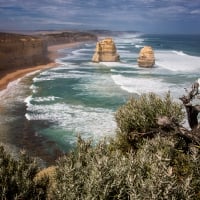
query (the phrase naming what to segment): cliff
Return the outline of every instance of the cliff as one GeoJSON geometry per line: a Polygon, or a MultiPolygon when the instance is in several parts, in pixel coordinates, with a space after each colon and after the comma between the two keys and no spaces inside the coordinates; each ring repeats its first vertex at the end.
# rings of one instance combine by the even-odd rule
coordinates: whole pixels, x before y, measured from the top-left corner
{"type": "Polygon", "coordinates": [[[47,46],[45,41],[44,41],[40,38],[33,36],[16,34],[6,33],[0,33],[0,71],[7,71],[19,68],[21,68],[29,66],[38,65],[47,63],[49,60],[47,56],[47,46]]]}
{"type": "Polygon", "coordinates": [[[4,76],[8,72],[21,68],[27,68],[33,66],[45,64],[49,63],[50,61],[48,52],[47,47],[52,45],[56,45],[75,42],[90,41],[97,41],[97,38],[95,34],[84,32],[73,32],[67,31],[69,32],[49,32],[41,34],[27,35],[10,33],[0,33],[0,77],[4,76]]]}
{"type": "Polygon", "coordinates": [[[139,56],[137,62],[138,60],[138,65],[141,67],[149,68],[153,67],[155,63],[155,59],[154,52],[152,48],[153,47],[147,46],[143,47],[140,51],[139,56]]]}
{"type": "Polygon", "coordinates": [[[101,41],[97,42],[95,52],[92,59],[93,62],[115,62],[119,61],[119,54],[118,56],[117,51],[114,41],[111,39],[113,38],[107,38],[101,41]]]}

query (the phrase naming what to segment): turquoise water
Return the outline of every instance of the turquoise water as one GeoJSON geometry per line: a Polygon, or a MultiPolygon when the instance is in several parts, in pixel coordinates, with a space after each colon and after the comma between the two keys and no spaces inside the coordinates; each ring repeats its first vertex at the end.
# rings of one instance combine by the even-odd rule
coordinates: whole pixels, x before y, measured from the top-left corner
{"type": "MultiPolygon", "coordinates": [[[[193,82],[199,78],[200,66],[200,36],[186,35],[182,36],[174,35],[146,35],[131,33],[124,33],[113,36],[121,61],[114,63],[109,62],[95,63],[91,62],[95,47],[94,43],[85,44],[73,49],[65,49],[61,50],[63,57],[58,59],[59,66],[39,73],[26,81],[20,82],[21,86],[18,83],[14,91],[23,87],[23,94],[19,95],[21,104],[26,104],[26,108],[23,114],[29,127],[36,136],[52,142],[59,149],[66,152],[73,148],[76,142],[77,135],[81,135],[85,139],[92,138],[97,141],[104,137],[115,136],[116,126],[114,115],[119,106],[123,104],[132,96],[137,96],[143,93],[154,92],[160,95],[163,95],[170,90],[173,98],[177,100],[185,92],[184,88],[190,87],[193,82]],[[137,59],[140,48],[146,45],[151,45],[155,52],[156,61],[154,69],[145,69],[137,67],[137,59]]],[[[50,155],[52,146],[44,143],[43,147],[48,149],[50,155]]],[[[14,98],[11,102],[15,102],[14,98]]]]}

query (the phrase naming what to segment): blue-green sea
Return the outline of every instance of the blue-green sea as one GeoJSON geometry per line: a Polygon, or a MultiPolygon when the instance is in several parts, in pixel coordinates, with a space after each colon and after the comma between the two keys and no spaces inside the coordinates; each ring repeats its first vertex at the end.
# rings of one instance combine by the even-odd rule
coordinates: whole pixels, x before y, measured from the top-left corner
{"type": "MultiPolygon", "coordinates": [[[[1,132],[0,136],[0,140],[34,152],[38,156],[48,160],[57,156],[59,151],[64,152],[68,152],[75,147],[78,134],[85,139],[92,139],[96,142],[105,137],[114,137],[117,128],[114,115],[117,109],[127,101],[132,96],[137,97],[143,93],[154,92],[162,96],[170,90],[172,97],[177,101],[180,96],[185,93],[185,88],[191,87],[189,86],[200,77],[200,35],[148,35],[128,32],[118,33],[112,36],[120,56],[120,62],[107,62],[95,63],[91,62],[92,57],[95,49],[95,42],[82,44],[75,48],[59,50],[61,57],[56,60],[58,67],[35,73],[9,84],[8,88],[0,93],[1,103],[0,107],[2,111],[0,115],[1,132]],[[154,68],[149,69],[139,68],[137,64],[137,59],[140,49],[147,45],[153,46],[156,60],[154,68]]],[[[98,39],[105,38],[103,36],[98,39]]]]}

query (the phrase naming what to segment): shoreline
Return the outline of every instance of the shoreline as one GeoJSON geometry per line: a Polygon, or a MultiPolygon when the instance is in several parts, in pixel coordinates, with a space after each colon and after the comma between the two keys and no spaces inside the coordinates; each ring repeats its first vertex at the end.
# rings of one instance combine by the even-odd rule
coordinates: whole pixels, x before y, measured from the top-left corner
{"type": "MultiPolygon", "coordinates": [[[[37,159],[42,167],[47,166],[53,165],[58,158],[65,153],[57,147],[56,143],[43,136],[42,135],[38,136],[36,131],[32,129],[31,124],[25,117],[26,107],[22,101],[22,104],[17,105],[17,106],[14,110],[14,115],[20,116],[15,119],[14,123],[9,121],[2,124],[1,129],[0,139],[2,144],[6,145],[12,151],[18,153],[21,149],[25,149],[28,155],[37,159]],[[51,152],[45,147],[51,148],[51,152]],[[20,134],[12,134],[16,132],[20,134]]],[[[32,67],[28,67],[24,69],[21,68],[6,72],[4,76],[0,80],[0,93],[9,90],[9,84],[19,79],[19,81],[23,79],[26,75],[36,72],[49,69],[54,67],[61,66],[56,61],[57,58],[62,57],[62,52],[58,51],[62,49],[72,48],[76,48],[87,42],[75,42],[73,43],[68,43],[60,45],[53,45],[48,47],[48,55],[51,62],[45,65],[40,65],[32,67]]],[[[12,114],[13,110],[6,107],[0,105],[0,112],[2,117],[7,113],[12,114]]]]}
{"type": "Polygon", "coordinates": [[[62,49],[69,48],[77,47],[86,42],[75,42],[71,43],[67,43],[58,45],[52,45],[48,47],[48,56],[50,60],[50,62],[46,64],[42,65],[35,66],[31,66],[26,68],[13,69],[13,71],[6,72],[4,76],[0,78],[0,91],[6,89],[9,83],[23,77],[28,74],[35,71],[48,69],[51,68],[58,66],[58,64],[55,60],[59,57],[61,56],[58,51],[62,49]]]}

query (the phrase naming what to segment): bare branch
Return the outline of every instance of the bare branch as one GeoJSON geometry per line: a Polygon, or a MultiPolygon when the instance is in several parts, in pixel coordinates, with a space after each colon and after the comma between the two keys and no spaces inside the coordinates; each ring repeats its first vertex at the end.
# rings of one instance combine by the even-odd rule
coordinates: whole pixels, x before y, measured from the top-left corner
{"type": "Polygon", "coordinates": [[[199,129],[194,132],[189,131],[185,128],[183,127],[179,127],[178,130],[178,135],[185,139],[188,143],[192,143],[198,145],[200,145],[200,135],[197,133],[200,131],[199,129]]]}
{"type": "Polygon", "coordinates": [[[187,95],[183,95],[183,96],[179,98],[183,103],[185,105],[190,103],[199,93],[199,84],[200,83],[196,82],[192,85],[192,87],[191,91],[186,90],[187,94],[188,93],[187,95]]]}
{"type": "Polygon", "coordinates": [[[186,109],[188,119],[188,123],[189,123],[191,129],[193,129],[197,128],[198,124],[198,115],[200,111],[200,105],[197,105],[193,106],[191,102],[194,98],[199,98],[198,94],[199,95],[200,94],[199,91],[199,78],[198,81],[197,81],[192,85],[191,90],[191,91],[186,90],[187,94],[179,98],[183,103],[186,109]]]}

